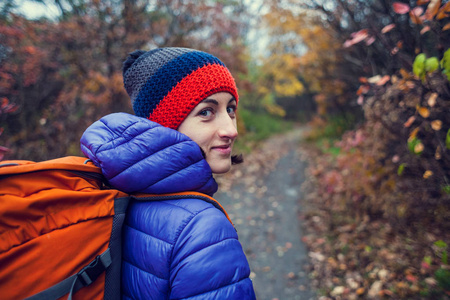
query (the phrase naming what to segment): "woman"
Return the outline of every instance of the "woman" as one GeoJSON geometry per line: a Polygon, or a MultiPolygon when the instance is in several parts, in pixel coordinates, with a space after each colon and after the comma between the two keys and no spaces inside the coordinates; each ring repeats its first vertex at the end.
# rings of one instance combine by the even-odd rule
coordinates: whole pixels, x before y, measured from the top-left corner
{"type": "Polygon", "coordinates": [[[129,193],[145,193],[156,194],[179,193],[156,201],[135,201],[130,204],[125,222],[123,242],[122,291],[123,299],[255,299],[248,263],[237,237],[236,231],[222,207],[211,197],[217,190],[217,185],[212,175],[228,172],[235,157],[230,154],[237,135],[236,122],[236,110],[239,100],[234,80],[227,68],[219,59],[207,53],[185,48],[162,48],[147,52],[134,51],[124,63],[124,85],[131,99],[136,116],[123,113],[108,115],[88,128],[81,139],[83,153],[99,166],[112,186],[129,193]]]}

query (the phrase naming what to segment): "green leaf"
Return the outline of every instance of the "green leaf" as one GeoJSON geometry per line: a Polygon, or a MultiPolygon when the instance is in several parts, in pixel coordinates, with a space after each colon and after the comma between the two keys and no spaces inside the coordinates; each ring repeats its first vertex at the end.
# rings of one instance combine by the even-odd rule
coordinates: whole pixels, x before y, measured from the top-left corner
{"type": "Polygon", "coordinates": [[[450,185],[446,185],[442,187],[442,191],[447,194],[450,194],[450,185]]]}
{"type": "Polygon", "coordinates": [[[438,282],[439,286],[443,288],[445,290],[450,290],[450,271],[442,268],[439,268],[435,273],[435,277],[438,282]]]}
{"type": "Polygon", "coordinates": [[[417,55],[414,61],[413,66],[413,70],[414,74],[420,78],[425,74],[425,66],[426,56],[424,53],[420,53],[422,54],[417,55]]]}
{"type": "Polygon", "coordinates": [[[424,151],[419,149],[422,148],[423,150],[423,147],[418,147],[419,144],[422,144],[421,140],[415,137],[413,138],[408,140],[408,148],[410,152],[414,154],[419,155],[424,151]]]}
{"type": "Polygon", "coordinates": [[[398,168],[397,172],[398,176],[401,176],[403,174],[406,164],[404,163],[402,163],[398,168]]]}
{"type": "Polygon", "coordinates": [[[433,264],[432,263],[432,258],[429,256],[425,256],[423,260],[425,261],[423,262],[425,262],[429,265],[433,264]]]}
{"type": "Polygon", "coordinates": [[[443,241],[441,240],[439,240],[435,242],[434,245],[438,247],[443,249],[447,248],[447,244],[443,241]]]}
{"type": "Polygon", "coordinates": [[[441,69],[443,69],[443,72],[447,77],[450,82],[450,49],[447,49],[445,52],[443,57],[441,61],[440,60],[441,69]]]}
{"type": "Polygon", "coordinates": [[[445,140],[446,148],[449,149],[450,149],[450,129],[449,129],[446,136],[446,142],[445,140]]]}
{"type": "Polygon", "coordinates": [[[425,60],[425,71],[428,72],[432,72],[437,70],[439,66],[439,61],[437,57],[432,57],[425,60]]]}

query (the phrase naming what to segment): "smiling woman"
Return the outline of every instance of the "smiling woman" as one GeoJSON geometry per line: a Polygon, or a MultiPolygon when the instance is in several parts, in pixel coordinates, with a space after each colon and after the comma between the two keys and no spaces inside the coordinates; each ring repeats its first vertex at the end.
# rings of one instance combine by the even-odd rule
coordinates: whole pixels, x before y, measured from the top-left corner
{"type": "Polygon", "coordinates": [[[217,190],[217,184],[212,175],[229,171],[233,162],[232,149],[237,136],[236,111],[239,100],[235,83],[229,71],[219,59],[207,53],[185,48],[162,48],[150,51],[134,51],[125,62],[123,70],[125,87],[131,99],[136,116],[120,113],[109,115],[96,122],[87,129],[81,140],[83,152],[99,167],[112,186],[127,193],[149,193],[162,195],[160,201],[136,201],[130,204],[125,222],[122,267],[122,289],[123,299],[255,299],[249,266],[235,230],[226,213],[218,202],[211,197],[217,190]]]}
{"type": "Polygon", "coordinates": [[[238,134],[236,123],[236,109],[237,103],[234,97],[230,93],[220,92],[210,96],[198,104],[180,125],[178,131],[188,136],[200,146],[204,153],[206,160],[211,168],[212,172],[218,174],[228,172],[231,167],[231,153],[234,142],[238,134]]]}

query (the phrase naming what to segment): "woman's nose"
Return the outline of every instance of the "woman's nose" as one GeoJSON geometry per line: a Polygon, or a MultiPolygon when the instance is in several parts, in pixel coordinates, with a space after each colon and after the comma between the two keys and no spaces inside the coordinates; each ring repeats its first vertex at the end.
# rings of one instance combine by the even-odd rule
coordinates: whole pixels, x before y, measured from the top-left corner
{"type": "Polygon", "coordinates": [[[228,114],[222,118],[218,125],[219,125],[218,132],[220,137],[227,138],[233,140],[237,137],[238,133],[236,123],[236,118],[231,118],[228,114]]]}

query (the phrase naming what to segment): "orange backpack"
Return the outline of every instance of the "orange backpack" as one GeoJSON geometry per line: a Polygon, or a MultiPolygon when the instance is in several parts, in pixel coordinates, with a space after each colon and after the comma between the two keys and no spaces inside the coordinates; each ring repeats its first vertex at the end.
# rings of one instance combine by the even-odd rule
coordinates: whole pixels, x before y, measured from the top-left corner
{"type": "Polygon", "coordinates": [[[193,192],[159,195],[130,195],[106,186],[100,169],[93,165],[88,159],[80,157],[66,157],[42,162],[20,161],[0,161],[0,299],[57,299],[69,294],[68,298],[87,299],[120,299],[121,245],[122,228],[128,203],[132,199],[143,201],[151,201],[190,196],[210,202],[227,215],[219,203],[209,196],[193,192]]]}
{"type": "Polygon", "coordinates": [[[28,161],[5,161],[0,163],[0,294],[2,299],[23,299],[34,295],[34,299],[57,299],[69,293],[69,298],[78,290],[86,285],[76,296],[80,299],[120,298],[121,229],[129,199],[128,195],[117,190],[104,188],[101,170],[84,158],[78,157],[66,157],[58,159],[36,163],[28,161]]]}

